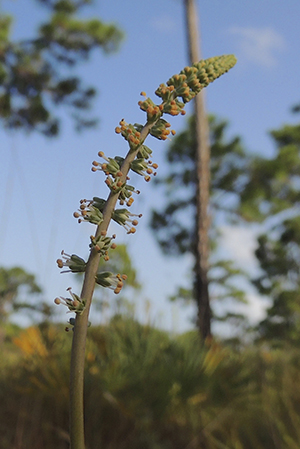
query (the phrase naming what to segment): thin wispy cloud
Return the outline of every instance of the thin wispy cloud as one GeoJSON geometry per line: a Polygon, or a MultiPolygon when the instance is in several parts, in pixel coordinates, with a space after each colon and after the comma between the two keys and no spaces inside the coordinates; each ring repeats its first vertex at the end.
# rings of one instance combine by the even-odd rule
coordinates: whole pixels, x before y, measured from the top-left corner
{"type": "Polygon", "coordinates": [[[151,22],[152,27],[158,32],[168,34],[174,32],[176,29],[176,22],[170,17],[166,15],[164,16],[159,16],[153,19],[151,22]]]}
{"type": "Polygon", "coordinates": [[[270,27],[261,28],[247,27],[231,27],[228,32],[237,36],[237,44],[242,55],[249,61],[265,67],[275,67],[278,63],[278,54],[286,48],[285,38],[272,28],[270,27]]]}

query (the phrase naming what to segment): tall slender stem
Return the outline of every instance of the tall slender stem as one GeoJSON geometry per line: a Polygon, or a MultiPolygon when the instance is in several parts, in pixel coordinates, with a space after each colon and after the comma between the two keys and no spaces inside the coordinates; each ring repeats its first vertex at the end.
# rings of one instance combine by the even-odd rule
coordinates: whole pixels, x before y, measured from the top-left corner
{"type": "MultiPolygon", "coordinates": [[[[86,267],[82,289],[80,297],[85,299],[86,303],[85,309],[81,315],[77,314],[76,315],[72,345],[70,369],[70,435],[71,449],[85,449],[84,424],[84,376],[85,354],[86,341],[89,315],[95,284],[95,277],[97,273],[100,257],[96,250],[92,249],[86,267]]],[[[107,231],[111,218],[113,212],[118,199],[118,194],[110,193],[103,212],[103,221],[97,228],[96,237],[100,235],[102,231],[107,231]]],[[[122,176],[121,180],[125,182],[131,163],[135,158],[139,150],[139,147],[134,151],[129,151],[125,159],[121,168],[122,176]]],[[[146,138],[155,122],[151,123],[147,123],[143,128],[140,136],[141,146],[146,138]]]]}

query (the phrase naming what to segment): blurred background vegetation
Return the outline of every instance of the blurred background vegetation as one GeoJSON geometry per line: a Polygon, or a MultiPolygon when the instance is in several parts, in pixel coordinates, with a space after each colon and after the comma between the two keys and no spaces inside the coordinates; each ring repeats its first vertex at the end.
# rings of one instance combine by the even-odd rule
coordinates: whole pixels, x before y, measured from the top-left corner
{"type": "MultiPolygon", "coordinates": [[[[137,322],[129,315],[116,315],[105,325],[90,327],[86,361],[85,399],[87,448],[179,448],[233,448],[253,449],[262,448],[298,448],[300,434],[300,381],[299,350],[286,344],[281,348],[272,348],[266,345],[249,345],[238,348],[215,341],[209,347],[200,347],[197,330],[177,336],[137,322]]],[[[63,327],[46,321],[34,326],[20,330],[9,324],[3,325],[5,336],[2,346],[0,389],[1,402],[0,447],[4,449],[19,448],[68,448],[68,391],[70,344],[71,336],[63,331],[63,327]]]]}

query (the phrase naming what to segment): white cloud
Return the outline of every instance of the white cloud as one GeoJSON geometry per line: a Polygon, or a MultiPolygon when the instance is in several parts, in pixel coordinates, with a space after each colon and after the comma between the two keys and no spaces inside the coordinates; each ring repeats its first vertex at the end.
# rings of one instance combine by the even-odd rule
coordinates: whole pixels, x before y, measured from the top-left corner
{"type": "Polygon", "coordinates": [[[247,296],[248,303],[245,307],[246,312],[249,319],[252,323],[257,323],[266,317],[266,310],[270,305],[270,301],[269,301],[262,297],[256,294],[250,293],[247,296]]]}
{"type": "MultiPolygon", "coordinates": [[[[256,239],[258,230],[248,227],[224,226],[220,229],[222,234],[221,240],[222,250],[222,257],[225,257],[234,261],[235,266],[247,271],[252,276],[257,276],[259,272],[259,265],[254,253],[257,246],[257,241],[256,239]]],[[[263,319],[266,313],[266,309],[270,304],[266,297],[261,296],[255,291],[254,287],[243,281],[240,282],[239,287],[245,290],[248,302],[248,305],[241,305],[241,311],[246,314],[249,319],[252,323],[256,323],[263,319]]]]}
{"type": "Polygon", "coordinates": [[[235,34],[238,38],[238,43],[241,53],[250,61],[265,67],[273,67],[277,65],[277,53],[285,49],[286,47],[286,43],[284,37],[270,27],[261,28],[247,27],[233,27],[228,31],[232,34],[235,34]]]}
{"type": "Polygon", "coordinates": [[[258,264],[254,254],[257,245],[255,232],[252,229],[244,227],[228,226],[222,226],[221,231],[222,235],[221,240],[221,244],[223,251],[223,255],[235,261],[236,265],[251,272],[252,275],[257,269],[258,264]]]}

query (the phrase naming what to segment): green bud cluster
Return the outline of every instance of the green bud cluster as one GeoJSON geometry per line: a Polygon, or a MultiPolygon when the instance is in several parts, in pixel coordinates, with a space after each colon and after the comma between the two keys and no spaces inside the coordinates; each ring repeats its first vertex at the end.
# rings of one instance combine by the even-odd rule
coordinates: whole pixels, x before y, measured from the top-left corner
{"type": "Polygon", "coordinates": [[[66,290],[70,293],[71,297],[71,298],[58,297],[54,299],[55,304],[60,305],[58,304],[63,304],[67,306],[70,312],[76,312],[74,313],[81,315],[84,310],[86,305],[86,301],[75,294],[71,292],[71,287],[70,287],[66,290]]]}
{"type": "Polygon", "coordinates": [[[74,254],[70,255],[62,251],[61,253],[62,257],[61,259],[57,259],[57,264],[60,269],[64,268],[62,267],[66,267],[69,269],[61,273],[70,272],[77,273],[84,272],[86,268],[86,263],[83,259],[78,256],[74,254]]]}
{"type": "Polygon", "coordinates": [[[145,145],[141,145],[137,154],[137,158],[140,158],[149,159],[149,156],[150,158],[152,154],[152,150],[148,147],[145,145]]]}
{"type": "Polygon", "coordinates": [[[140,137],[140,133],[142,126],[138,124],[132,125],[133,124],[128,124],[122,119],[119,123],[120,126],[115,128],[115,133],[120,134],[128,141],[131,151],[135,151],[140,145],[141,144],[140,137]]]}
{"type": "Polygon", "coordinates": [[[227,72],[235,65],[237,61],[235,55],[222,55],[224,56],[219,56],[206,59],[193,64],[193,67],[197,68],[198,71],[197,76],[201,84],[205,87],[219,77],[227,72]]]}
{"type": "Polygon", "coordinates": [[[226,72],[235,65],[236,59],[234,55],[224,55],[211,58],[194,63],[192,67],[186,67],[179,73],[170,78],[167,83],[168,88],[163,85],[156,91],[156,95],[164,98],[165,94],[165,90],[172,89],[172,96],[169,95],[169,101],[171,101],[171,97],[181,97],[183,102],[186,103],[196,96],[205,87],[226,72]]]}
{"type": "Polygon", "coordinates": [[[114,180],[110,177],[107,177],[105,181],[105,182],[112,192],[118,194],[118,198],[120,205],[124,205],[125,203],[129,208],[135,200],[131,197],[133,193],[139,194],[140,192],[141,191],[135,189],[134,186],[129,185],[125,182],[121,182],[120,178],[114,180]]]}
{"type": "Polygon", "coordinates": [[[111,176],[107,176],[106,180],[105,181],[106,184],[113,193],[119,193],[123,189],[126,184],[126,182],[121,181],[121,177],[115,177],[114,180],[111,176]]]}
{"type": "MultiPolygon", "coordinates": [[[[107,161],[103,164],[95,161],[93,163],[92,171],[102,170],[107,176],[105,183],[113,193],[117,194],[121,205],[125,204],[129,206],[133,203],[132,193],[140,193],[136,191],[133,186],[127,185],[127,181],[122,181],[122,176],[121,167],[125,159],[117,155],[115,158],[107,158],[101,150],[98,155],[107,161]]],[[[88,205],[88,209],[83,212],[80,210],[73,215],[79,219],[83,218],[94,224],[100,224],[103,220],[102,212],[105,204],[105,200],[94,197],[92,202],[88,205]],[[95,208],[100,210],[95,212],[95,208]],[[99,222],[95,222],[99,219],[99,222]]],[[[141,151],[149,157],[151,151],[146,147],[141,151]]],[[[136,127],[141,127],[142,125],[135,124],[136,127]]]]}
{"type": "Polygon", "coordinates": [[[113,235],[112,237],[107,237],[106,235],[106,231],[103,231],[98,237],[92,236],[90,236],[91,244],[90,242],[90,246],[91,250],[93,248],[103,257],[105,261],[109,261],[108,250],[110,249],[114,249],[116,248],[116,244],[112,241],[117,236],[113,235]]]}
{"type": "Polygon", "coordinates": [[[124,227],[127,232],[127,234],[135,233],[136,229],[132,226],[137,226],[138,222],[135,217],[141,218],[142,214],[136,215],[138,214],[133,214],[126,209],[125,208],[123,209],[115,209],[113,213],[112,214],[112,218],[115,222],[124,227]]]}
{"type": "MultiPolygon", "coordinates": [[[[67,332],[71,331],[70,330],[74,331],[75,326],[76,322],[75,318],[70,318],[68,322],[68,324],[72,326],[70,329],[70,327],[66,327],[65,330],[67,332]]],[[[91,325],[91,323],[89,320],[88,322],[88,327],[92,326],[91,325]]]]}
{"type": "MultiPolygon", "coordinates": [[[[162,116],[162,106],[155,105],[155,103],[149,98],[148,98],[143,101],[139,101],[138,104],[139,105],[141,110],[145,111],[147,114],[147,122],[150,123],[155,121],[162,116]]],[[[142,92],[141,95],[147,95],[142,92]]]]}
{"type": "Polygon", "coordinates": [[[151,177],[151,175],[156,176],[156,173],[154,170],[158,168],[158,164],[151,162],[153,161],[148,161],[143,158],[136,158],[130,165],[131,170],[140,175],[144,177],[145,181],[150,181],[151,177]]]}
{"type": "Polygon", "coordinates": [[[205,87],[226,72],[236,64],[236,58],[232,55],[224,55],[202,60],[190,67],[185,67],[180,73],[173,76],[167,81],[167,85],[163,84],[160,85],[155,92],[156,95],[162,99],[163,103],[157,107],[149,98],[143,102],[139,102],[140,108],[147,111],[147,119],[148,117],[147,107],[159,108],[160,112],[156,117],[157,118],[163,114],[161,113],[167,113],[174,116],[180,114],[184,115],[184,105],[192,99],[205,87]],[[182,102],[181,102],[176,98],[181,96],[182,102]]]}
{"type": "Polygon", "coordinates": [[[134,201],[134,198],[132,197],[132,193],[140,194],[140,191],[135,189],[134,186],[126,184],[125,183],[119,193],[119,197],[118,197],[120,205],[124,205],[125,204],[129,207],[131,206],[134,201]]]}
{"type": "MultiPolygon", "coordinates": [[[[121,205],[125,204],[129,207],[133,202],[132,193],[141,193],[132,186],[127,184],[127,177],[126,181],[121,181],[122,174],[121,167],[125,159],[117,155],[115,158],[107,158],[102,151],[97,154],[108,162],[102,165],[94,160],[92,171],[101,170],[107,175],[105,182],[109,188],[113,193],[117,194],[121,205]]],[[[92,202],[87,206],[92,210],[89,213],[89,218],[92,214],[92,218],[97,220],[98,215],[100,218],[105,204],[105,200],[94,197],[92,202]],[[100,212],[92,213],[94,208],[98,208],[100,212]]],[[[152,151],[146,146],[142,145],[141,151],[148,158],[152,151]]],[[[83,218],[87,219],[92,223],[97,224],[84,216],[83,218]]],[[[76,218],[80,217],[81,214],[76,213],[76,218]]],[[[136,127],[141,127],[142,125],[135,124],[136,127]]]]}
{"type": "Polygon", "coordinates": [[[101,157],[106,160],[106,163],[100,163],[96,161],[93,161],[92,166],[93,164],[92,171],[102,170],[106,175],[111,175],[114,177],[118,177],[122,176],[122,173],[120,169],[123,161],[125,159],[117,156],[114,158],[107,158],[103,152],[99,151],[97,156],[101,157]]]}
{"type": "MultiPolygon", "coordinates": [[[[159,119],[158,119],[154,126],[150,129],[150,134],[160,140],[166,140],[171,132],[170,129],[169,129],[171,125],[165,120],[161,118],[159,119]]],[[[172,133],[174,134],[174,130],[172,133]]]]}
{"type": "Polygon", "coordinates": [[[118,294],[121,290],[123,286],[123,280],[127,280],[127,276],[123,274],[123,275],[118,274],[116,275],[108,271],[104,271],[104,272],[97,273],[96,277],[95,278],[97,284],[102,286],[103,287],[109,288],[113,290],[115,294],[118,294]]]}
{"type": "Polygon", "coordinates": [[[97,208],[98,209],[102,212],[103,212],[104,206],[105,208],[106,200],[103,199],[98,197],[93,197],[92,203],[93,207],[97,208]]]}
{"type": "MultiPolygon", "coordinates": [[[[85,199],[80,201],[80,206],[78,210],[72,214],[77,219],[80,224],[83,220],[88,222],[92,224],[98,225],[102,223],[103,219],[103,214],[102,212],[104,205],[101,208],[99,203],[93,201],[89,201],[85,199]]],[[[98,200],[100,200],[99,197],[98,200]]]]}

